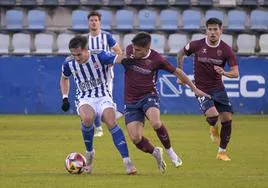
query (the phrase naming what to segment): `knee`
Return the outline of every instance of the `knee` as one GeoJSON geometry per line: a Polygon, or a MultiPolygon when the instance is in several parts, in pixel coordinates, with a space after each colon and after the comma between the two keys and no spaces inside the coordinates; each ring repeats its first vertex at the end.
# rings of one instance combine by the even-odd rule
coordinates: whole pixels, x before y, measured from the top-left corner
{"type": "Polygon", "coordinates": [[[142,140],[142,136],[140,135],[134,135],[133,137],[133,134],[130,138],[132,142],[132,143],[136,145],[137,144],[142,140]]]}
{"type": "Polygon", "coordinates": [[[162,123],[161,121],[156,121],[152,120],[154,121],[150,121],[151,124],[154,130],[155,130],[161,127],[162,123]]]}
{"type": "Polygon", "coordinates": [[[218,116],[215,116],[211,117],[207,117],[206,119],[209,125],[211,126],[215,126],[218,120],[218,116]]]}
{"type": "Polygon", "coordinates": [[[87,116],[82,119],[82,123],[87,127],[90,127],[92,124],[93,123],[92,118],[91,118],[88,116],[87,116]]]}

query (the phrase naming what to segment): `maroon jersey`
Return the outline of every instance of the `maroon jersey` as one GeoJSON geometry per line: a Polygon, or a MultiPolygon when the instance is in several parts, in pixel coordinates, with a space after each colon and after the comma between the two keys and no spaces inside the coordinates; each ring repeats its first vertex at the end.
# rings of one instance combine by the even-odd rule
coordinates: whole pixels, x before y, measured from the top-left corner
{"type": "MultiPolygon", "coordinates": [[[[162,57],[159,53],[151,49],[148,55],[141,59],[136,59],[134,64],[129,65],[125,65],[125,103],[130,103],[135,102],[141,99],[148,94],[157,95],[156,87],[158,72],[161,69],[165,70],[172,73],[177,69],[173,65],[169,64],[166,59],[162,57]]],[[[128,58],[133,58],[133,50],[132,45],[128,45],[126,49],[126,54],[128,58]]]]}
{"type": "Polygon", "coordinates": [[[184,47],[184,51],[187,56],[190,56],[193,52],[195,56],[194,61],[194,77],[196,86],[200,89],[205,92],[215,91],[224,89],[224,87],[221,75],[217,73],[214,69],[214,65],[219,66],[223,68],[227,62],[229,66],[236,66],[237,64],[236,58],[230,46],[221,40],[218,45],[214,46],[209,45],[205,38],[190,42],[184,47]]]}

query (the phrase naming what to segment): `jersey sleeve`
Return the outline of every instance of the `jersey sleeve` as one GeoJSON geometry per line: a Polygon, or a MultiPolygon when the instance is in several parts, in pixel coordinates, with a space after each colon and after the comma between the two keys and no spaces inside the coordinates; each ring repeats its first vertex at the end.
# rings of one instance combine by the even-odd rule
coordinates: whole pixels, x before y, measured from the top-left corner
{"type": "Polygon", "coordinates": [[[64,62],[64,64],[62,66],[62,72],[65,77],[67,77],[71,76],[72,73],[71,72],[70,65],[69,67],[69,62],[64,62]]]}
{"type": "Polygon", "coordinates": [[[190,42],[183,47],[185,48],[183,48],[186,55],[189,56],[196,51],[196,50],[198,46],[198,41],[192,41],[190,42]]]}
{"type": "Polygon", "coordinates": [[[101,64],[108,65],[113,65],[115,62],[117,55],[116,55],[112,52],[101,51],[98,55],[97,53],[98,59],[99,59],[101,64]]]}
{"type": "Polygon", "coordinates": [[[108,34],[107,37],[107,42],[110,48],[114,47],[117,43],[114,38],[113,38],[111,34],[108,34]]]}
{"type": "Polygon", "coordinates": [[[160,65],[160,66],[159,68],[164,70],[170,73],[171,73],[175,72],[176,68],[177,67],[175,67],[167,61],[167,59],[163,57],[162,57],[159,53],[157,58],[160,65]]]}
{"type": "Polygon", "coordinates": [[[228,64],[230,67],[238,65],[237,60],[235,54],[232,49],[232,48],[228,46],[226,51],[226,55],[227,59],[226,60],[228,64]]]}

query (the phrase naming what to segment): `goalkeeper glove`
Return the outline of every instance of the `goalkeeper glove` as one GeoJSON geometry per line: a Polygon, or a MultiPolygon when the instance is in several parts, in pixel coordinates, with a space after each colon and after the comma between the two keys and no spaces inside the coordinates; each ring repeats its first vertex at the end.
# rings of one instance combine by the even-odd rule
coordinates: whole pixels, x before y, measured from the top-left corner
{"type": "Polygon", "coordinates": [[[62,103],[61,109],[65,112],[67,112],[68,111],[70,107],[70,102],[69,104],[68,98],[63,98],[62,103]]]}

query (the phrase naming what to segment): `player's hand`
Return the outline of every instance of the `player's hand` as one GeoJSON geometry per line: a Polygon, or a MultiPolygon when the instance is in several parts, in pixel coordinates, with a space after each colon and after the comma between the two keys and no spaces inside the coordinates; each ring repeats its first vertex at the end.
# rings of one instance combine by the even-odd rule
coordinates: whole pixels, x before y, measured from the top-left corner
{"type": "Polygon", "coordinates": [[[206,97],[211,98],[211,96],[197,88],[196,88],[192,91],[194,92],[196,96],[201,97],[205,96],[206,97]]]}
{"type": "Polygon", "coordinates": [[[214,69],[218,74],[223,75],[224,75],[224,69],[222,67],[218,66],[215,66],[214,64],[214,69]]]}
{"type": "Polygon", "coordinates": [[[70,102],[69,104],[68,98],[63,98],[62,103],[61,109],[65,112],[67,112],[68,111],[70,107],[70,102]]]}
{"type": "Polygon", "coordinates": [[[176,82],[181,85],[185,85],[185,83],[183,82],[178,78],[176,82]]]}

